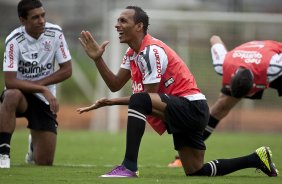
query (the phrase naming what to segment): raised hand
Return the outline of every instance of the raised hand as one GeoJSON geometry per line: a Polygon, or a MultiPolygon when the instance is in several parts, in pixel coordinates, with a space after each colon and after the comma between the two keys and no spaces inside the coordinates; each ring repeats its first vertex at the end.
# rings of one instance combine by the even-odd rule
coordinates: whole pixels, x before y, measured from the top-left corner
{"type": "Polygon", "coordinates": [[[105,50],[105,47],[108,45],[109,41],[105,41],[100,45],[98,44],[89,31],[82,31],[80,35],[79,40],[82,46],[89,57],[96,61],[101,58],[105,50]]]}

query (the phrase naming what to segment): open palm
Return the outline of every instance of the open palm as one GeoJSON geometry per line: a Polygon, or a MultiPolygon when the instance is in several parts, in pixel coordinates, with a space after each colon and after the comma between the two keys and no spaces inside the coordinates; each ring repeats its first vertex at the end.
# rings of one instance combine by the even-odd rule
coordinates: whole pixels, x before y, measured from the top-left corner
{"type": "Polygon", "coordinates": [[[100,45],[97,43],[89,31],[82,31],[80,35],[79,40],[81,44],[88,56],[94,60],[95,61],[102,57],[103,54],[105,50],[105,47],[108,45],[109,41],[106,41],[104,42],[100,45]]]}

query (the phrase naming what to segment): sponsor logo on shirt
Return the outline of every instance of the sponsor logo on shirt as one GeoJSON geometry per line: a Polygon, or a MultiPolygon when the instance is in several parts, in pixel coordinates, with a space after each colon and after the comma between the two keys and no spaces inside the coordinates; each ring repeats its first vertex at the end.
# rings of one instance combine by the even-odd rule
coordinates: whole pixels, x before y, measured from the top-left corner
{"type": "Polygon", "coordinates": [[[132,91],[135,93],[144,91],[143,90],[143,85],[141,83],[137,83],[135,80],[132,84],[132,91]]]}
{"type": "Polygon", "coordinates": [[[254,51],[247,51],[237,50],[239,51],[234,51],[233,55],[231,56],[234,58],[239,58],[243,60],[244,60],[245,63],[251,63],[260,64],[262,56],[263,55],[258,52],[254,51]]]}
{"type": "Polygon", "coordinates": [[[19,64],[18,71],[26,78],[33,78],[42,76],[46,76],[50,74],[50,73],[53,69],[53,65],[52,63],[48,63],[45,65],[39,65],[37,61],[27,62],[21,60],[20,62],[19,60],[19,64]]]}
{"type": "Polygon", "coordinates": [[[14,54],[13,56],[14,50],[14,45],[12,42],[9,46],[8,56],[9,58],[9,62],[10,62],[8,66],[9,68],[13,68],[14,66],[14,54]]]}
{"type": "Polygon", "coordinates": [[[169,79],[165,81],[165,87],[167,87],[174,83],[174,79],[172,77],[170,78],[169,79]]]}
{"type": "Polygon", "coordinates": [[[159,53],[157,49],[153,49],[154,54],[156,59],[156,62],[157,76],[155,77],[160,78],[161,78],[161,66],[159,53]]]}
{"type": "Polygon", "coordinates": [[[47,30],[48,31],[45,31],[44,35],[47,36],[51,37],[55,37],[55,32],[47,30]]]}
{"type": "Polygon", "coordinates": [[[67,57],[64,47],[63,41],[62,43],[61,41],[60,48],[60,49],[64,59],[68,58],[67,57]]]}

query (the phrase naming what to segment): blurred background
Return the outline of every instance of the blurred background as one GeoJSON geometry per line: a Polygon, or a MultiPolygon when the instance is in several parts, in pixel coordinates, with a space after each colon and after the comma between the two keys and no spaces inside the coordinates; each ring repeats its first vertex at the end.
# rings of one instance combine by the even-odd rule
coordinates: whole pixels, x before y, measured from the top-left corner
{"type": "MultiPolygon", "coordinates": [[[[117,34],[114,27],[117,18],[122,9],[129,5],[136,5],[141,7],[148,13],[150,20],[149,33],[155,37],[160,39],[175,50],[184,60],[194,75],[198,85],[207,98],[210,105],[214,103],[221,87],[221,77],[214,72],[211,59],[209,39],[214,34],[221,36],[229,50],[244,42],[255,40],[270,40],[282,41],[282,0],[276,0],[185,0],[79,0],[42,0],[46,13],[47,21],[60,25],[63,29],[73,58],[73,74],[72,78],[58,86],[58,96],[61,106],[60,112],[58,117],[61,128],[100,130],[114,132],[121,130],[126,126],[127,107],[108,107],[80,115],[76,112],[76,108],[92,104],[95,100],[105,96],[112,97],[131,95],[131,86],[128,82],[121,92],[113,93],[109,91],[97,71],[94,64],[84,52],[78,40],[79,35],[82,30],[88,30],[93,33],[96,40],[100,43],[106,40],[111,41],[104,56],[112,71],[117,72],[127,45],[119,45],[117,34]]],[[[245,131],[268,132],[282,132],[281,113],[282,101],[277,92],[271,89],[265,91],[263,99],[258,101],[242,100],[220,125],[218,131],[245,131]]],[[[2,18],[0,25],[0,51],[3,53],[5,37],[20,24],[17,15],[17,5],[20,0],[0,0],[0,14],[2,18]]],[[[0,72],[0,89],[3,89],[3,72],[0,72]]],[[[20,120],[18,124],[19,128],[26,126],[26,120],[20,120]]],[[[3,54],[0,57],[2,70],[3,54]]]]}

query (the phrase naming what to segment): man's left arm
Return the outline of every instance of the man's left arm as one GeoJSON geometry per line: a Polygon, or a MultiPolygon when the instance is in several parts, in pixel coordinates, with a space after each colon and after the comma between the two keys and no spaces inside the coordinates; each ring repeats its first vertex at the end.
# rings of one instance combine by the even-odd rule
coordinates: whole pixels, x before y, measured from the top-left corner
{"type": "Polygon", "coordinates": [[[56,46],[57,44],[55,51],[55,59],[59,66],[59,69],[50,75],[44,78],[37,81],[36,82],[36,83],[41,85],[46,86],[59,83],[69,78],[72,74],[71,55],[69,50],[68,45],[65,38],[63,33],[61,33],[57,35],[59,37],[56,37],[56,46]]]}

